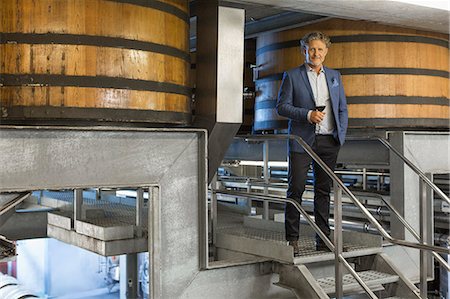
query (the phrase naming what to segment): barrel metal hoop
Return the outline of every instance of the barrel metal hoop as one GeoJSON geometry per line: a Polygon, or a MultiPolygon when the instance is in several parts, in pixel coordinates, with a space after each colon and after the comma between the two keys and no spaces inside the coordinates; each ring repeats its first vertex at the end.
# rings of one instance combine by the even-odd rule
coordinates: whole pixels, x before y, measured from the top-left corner
{"type": "Polygon", "coordinates": [[[424,105],[429,105],[450,106],[450,99],[443,97],[431,97],[409,96],[346,96],[347,104],[401,104],[424,105]]]}
{"type": "Polygon", "coordinates": [[[366,75],[376,74],[389,75],[417,75],[434,76],[446,78],[450,77],[448,71],[428,69],[410,68],[392,68],[376,67],[374,68],[344,68],[336,69],[343,75],[357,75],[361,74],[366,75]]]}
{"type": "Polygon", "coordinates": [[[349,118],[349,127],[356,128],[378,128],[376,127],[385,128],[414,128],[416,129],[420,127],[427,128],[431,127],[438,128],[448,129],[450,124],[448,119],[436,118],[349,118]]]}
{"type": "Polygon", "coordinates": [[[0,84],[4,86],[24,86],[28,85],[36,87],[37,86],[56,86],[63,87],[68,86],[102,88],[110,88],[136,90],[149,91],[164,92],[191,96],[191,87],[171,83],[154,81],[102,76],[75,76],[46,74],[0,74],[0,84]]]}
{"type": "MultiPolygon", "coordinates": [[[[419,75],[440,77],[447,78],[449,77],[449,71],[427,69],[409,68],[380,68],[335,68],[343,75],[374,75],[378,74],[385,75],[419,75]]],[[[277,73],[266,76],[260,77],[255,83],[262,83],[264,82],[281,80],[283,77],[283,73],[277,73]]]]}
{"type": "Polygon", "coordinates": [[[179,18],[189,24],[190,19],[188,13],[168,3],[166,3],[154,0],[108,0],[110,1],[128,4],[136,5],[151,8],[165,12],[173,15],[179,18]]]}
{"type": "Polygon", "coordinates": [[[153,52],[180,58],[190,63],[190,58],[189,53],[170,46],[145,41],[126,39],[126,38],[103,36],[82,35],[70,34],[48,33],[43,34],[31,33],[6,33],[2,32],[0,35],[0,44],[45,44],[50,45],[54,44],[69,45],[79,45],[92,46],[107,47],[138,50],[153,52]]]}
{"type": "Polygon", "coordinates": [[[28,124],[27,120],[32,124],[48,124],[52,125],[57,124],[72,125],[76,126],[89,125],[96,121],[108,122],[112,124],[119,123],[121,126],[127,123],[133,126],[137,123],[151,123],[155,125],[160,124],[161,126],[172,125],[185,125],[191,123],[191,114],[187,112],[163,111],[132,109],[100,108],[76,107],[62,107],[40,106],[15,106],[13,107],[2,107],[2,113],[0,117],[2,124],[28,124]]]}

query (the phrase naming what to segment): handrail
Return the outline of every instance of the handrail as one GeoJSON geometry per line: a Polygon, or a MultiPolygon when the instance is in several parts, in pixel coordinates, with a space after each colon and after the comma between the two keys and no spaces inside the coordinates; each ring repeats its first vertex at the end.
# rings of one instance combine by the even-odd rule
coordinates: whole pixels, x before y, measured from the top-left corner
{"type": "MultiPolygon", "coordinates": [[[[384,196],[379,196],[379,197],[383,202],[395,215],[404,226],[412,235],[416,240],[420,241],[420,237],[417,233],[412,227],[401,215],[385,198],[382,197],[384,196]]],[[[450,266],[445,259],[444,259],[437,253],[433,251],[431,253],[442,266],[447,269],[448,272],[450,272],[450,266]]]]}
{"type": "MultiPolygon", "coordinates": [[[[246,192],[242,192],[225,190],[213,190],[213,192],[221,194],[226,194],[230,195],[246,197],[258,199],[264,199],[276,202],[287,202],[292,203],[289,198],[285,198],[280,196],[274,195],[265,195],[258,193],[254,194],[246,192]]],[[[388,240],[394,243],[407,247],[432,251],[435,250],[442,253],[446,254],[450,254],[450,249],[446,249],[442,247],[427,245],[421,243],[417,243],[395,239],[391,238],[395,241],[388,240]]],[[[328,244],[333,244],[319,232],[318,233],[330,249],[333,248],[328,244]]],[[[301,210],[305,210],[300,206],[301,210]]]]}
{"type": "MultiPolygon", "coordinates": [[[[259,142],[264,141],[264,152],[269,140],[279,140],[287,138],[295,141],[302,146],[305,151],[327,174],[333,180],[335,191],[335,199],[339,204],[342,194],[342,189],[348,195],[350,199],[361,211],[380,233],[386,239],[392,243],[421,250],[420,256],[421,282],[420,296],[426,296],[427,275],[424,272],[427,266],[425,251],[431,251],[434,256],[437,252],[450,254],[450,249],[427,244],[426,242],[422,242],[416,243],[403,240],[394,239],[371,214],[366,208],[344,184],[337,176],[320,158],[304,140],[298,136],[292,135],[254,135],[250,136],[239,136],[247,141],[254,141],[259,142]]],[[[342,212],[339,205],[335,205],[335,220],[339,224],[335,228],[338,232],[334,239],[336,247],[331,248],[328,240],[318,227],[312,225],[315,231],[330,249],[335,253],[336,267],[335,271],[336,281],[336,294],[340,299],[343,295],[342,274],[342,264],[347,268],[350,267],[341,254],[342,252],[342,235],[341,231],[342,212]]],[[[450,204],[450,199],[421,171],[410,161],[394,148],[385,140],[378,137],[374,138],[373,137],[363,139],[366,140],[375,139],[380,142],[399,157],[421,178],[421,204],[425,205],[425,197],[427,193],[427,187],[423,187],[425,183],[432,190],[433,190],[445,201],[450,204]]],[[[376,297],[353,269],[348,269],[350,272],[371,298],[376,298],[376,297]]],[[[266,168],[268,163],[266,155],[265,154],[264,157],[264,164],[266,168]]],[[[401,221],[407,229],[406,221],[401,221]]],[[[416,289],[412,292],[418,297],[416,289]]],[[[423,232],[424,239],[427,233],[423,232]]],[[[427,229],[425,225],[423,229],[427,229]]],[[[265,207],[267,202],[265,201],[265,207]]]]}
{"type": "Polygon", "coordinates": [[[376,137],[358,138],[360,137],[350,137],[349,140],[374,140],[378,141],[394,153],[407,165],[428,185],[445,201],[449,204],[450,204],[450,198],[430,180],[425,174],[408,159],[395,148],[386,140],[384,138],[376,137]]]}
{"type": "Polygon", "coordinates": [[[0,206],[0,215],[2,215],[8,211],[15,207],[26,199],[31,195],[31,192],[21,192],[23,193],[18,193],[16,197],[10,200],[2,206],[0,206]]]}
{"type": "MultiPolygon", "coordinates": [[[[289,198],[279,197],[271,195],[257,194],[245,193],[233,191],[223,190],[212,190],[213,193],[225,194],[237,196],[241,196],[250,198],[267,200],[279,202],[290,203],[298,210],[324,242],[329,249],[335,254],[336,248],[334,245],[322,231],[298,202],[293,199],[289,198]]],[[[339,261],[341,262],[352,275],[371,298],[374,299],[378,298],[370,289],[367,285],[359,276],[341,254],[338,254],[339,261]]]]}
{"type": "Polygon", "coordinates": [[[274,140],[291,139],[296,141],[303,147],[305,151],[314,161],[320,165],[320,166],[335,183],[347,194],[352,201],[362,212],[380,233],[386,239],[392,243],[408,247],[440,252],[446,254],[450,254],[450,249],[446,249],[442,247],[435,246],[395,239],[389,234],[364,206],[336,175],[320,158],[312,149],[301,137],[293,135],[283,135],[261,135],[243,136],[239,137],[249,141],[274,140]]]}
{"type": "MultiPolygon", "coordinates": [[[[414,229],[388,201],[381,195],[376,193],[367,193],[371,196],[381,200],[387,207],[390,211],[391,210],[394,214],[408,231],[409,231],[416,240],[420,241],[420,237],[414,229]]],[[[436,252],[433,251],[431,252],[434,257],[449,273],[450,271],[450,266],[445,259],[444,259],[436,252]]],[[[262,187],[265,184],[261,184],[262,187]]],[[[267,185],[271,187],[271,184],[267,185]]],[[[235,195],[240,195],[238,194],[232,194],[235,195]]]]}

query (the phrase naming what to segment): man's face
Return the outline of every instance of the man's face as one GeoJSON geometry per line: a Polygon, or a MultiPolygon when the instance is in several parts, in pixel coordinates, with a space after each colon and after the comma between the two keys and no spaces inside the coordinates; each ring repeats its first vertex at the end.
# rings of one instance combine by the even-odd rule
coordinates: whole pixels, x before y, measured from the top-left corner
{"type": "Polygon", "coordinates": [[[306,62],[312,66],[318,67],[322,66],[323,63],[327,54],[328,50],[325,43],[321,40],[311,40],[304,51],[304,54],[306,58],[306,62]]]}

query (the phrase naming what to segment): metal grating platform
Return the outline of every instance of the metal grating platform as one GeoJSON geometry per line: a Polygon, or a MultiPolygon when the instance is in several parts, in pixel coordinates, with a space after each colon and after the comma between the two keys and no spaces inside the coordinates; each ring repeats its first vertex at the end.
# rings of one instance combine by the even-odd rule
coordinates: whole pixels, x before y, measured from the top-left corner
{"type": "MultiPolygon", "coordinates": [[[[400,279],[397,275],[393,275],[372,270],[359,272],[358,273],[362,280],[373,290],[382,290],[384,289],[382,285],[396,282],[400,279]]],[[[358,283],[351,274],[347,274],[343,276],[343,289],[345,293],[352,293],[357,292],[362,290],[358,283]]],[[[335,277],[328,277],[326,278],[317,279],[317,281],[321,287],[327,294],[331,294],[335,292],[335,277]]]]}
{"type": "MultiPolygon", "coordinates": [[[[274,243],[280,246],[289,248],[282,232],[269,231],[261,229],[252,228],[246,227],[234,227],[232,228],[227,228],[221,229],[217,232],[221,235],[225,234],[231,236],[240,237],[238,238],[257,240],[263,241],[268,243],[267,246],[272,245],[269,243],[274,243]]],[[[323,251],[316,251],[314,247],[314,238],[304,236],[299,238],[300,252],[300,256],[305,256],[322,255],[328,253],[323,251]]]]}
{"type": "Polygon", "coordinates": [[[147,250],[148,218],[148,208],[144,206],[142,210],[142,226],[136,227],[136,207],[132,205],[135,201],[130,203],[128,198],[126,203],[119,202],[110,196],[107,200],[84,196],[90,192],[84,192],[82,210],[82,215],[81,220],[74,221],[73,203],[73,192],[47,192],[46,197],[43,199],[48,202],[52,200],[58,202],[60,209],[48,213],[48,235],[61,241],[78,246],[105,256],[128,253],[142,252],[147,250]],[[61,201],[66,203],[60,206],[61,201]],[[50,194],[52,198],[48,197],[50,194]]]}
{"type": "MultiPolygon", "coordinates": [[[[300,236],[299,240],[300,250],[300,255],[294,258],[292,247],[288,245],[285,239],[284,232],[243,226],[235,226],[233,227],[226,227],[217,229],[216,247],[246,253],[257,255],[285,262],[297,264],[301,264],[334,259],[334,254],[330,252],[315,250],[315,238],[312,236],[300,236]]],[[[344,243],[344,256],[348,257],[377,253],[381,251],[381,247],[372,245],[369,241],[366,246],[360,244],[348,243],[344,243]]]]}
{"type": "MultiPolygon", "coordinates": [[[[284,232],[269,231],[267,230],[254,228],[244,227],[231,227],[227,228],[219,229],[219,232],[231,235],[258,240],[263,240],[269,242],[276,242],[282,245],[287,245],[284,235],[284,232]]],[[[329,253],[324,251],[315,251],[315,242],[313,237],[303,236],[299,236],[299,243],[300,255],[316,255],[318,254],[329,253]]],[[[344,244],[344,250],[348,252],[367,248],[367,246],[360,245],[356,244],[344,244]]]]}
{"type": "MultiPolygon", "coordinates": [[[[84,201],[83,204],[86,214],[84,221],[93,224],[104,227],[129,225],[134,225],[136,220],[136,208],[132,206],[104,201],[84,201]]],[[[58,211],[54,211],[51,213],[71,218],[73,214],[73,209],[71,206],[68,210],[58,211]]],[[[143,210],[143,229],[147,230],[148,226],[147,222],[148,214],[148,210],[147,208],[143,210]]]]}
{"type": "Polygon", "coordinates": [[[239,226],[241,227],[233,227],[223,228],[219,229],[219,232],[236,236],[254,239],[281,243],[285,244],[286,242],[282,233],[281,232],[269,231],[261,229],[239,226]]]}

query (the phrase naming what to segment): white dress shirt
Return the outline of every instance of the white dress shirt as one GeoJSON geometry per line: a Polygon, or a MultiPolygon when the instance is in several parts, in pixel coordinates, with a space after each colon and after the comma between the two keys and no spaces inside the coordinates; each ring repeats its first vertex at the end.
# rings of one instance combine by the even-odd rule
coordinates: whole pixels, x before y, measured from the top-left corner
{"type": "MultiPolygon", "coordinates": [[[[324,69],[322,67],[319,73],[314,70],[307,64],[305,64],[310,85],[313,92],[314,99],[316,106],[325,106],[324,111],[325,115],[323,119],[320,123],[316,124],[316,134],[323,135],[332,135],[335,128],[334,117],[332,111],[331,102],[324,69]]],[[[312,110],[308,112],[307,118],[309,122],[311,122],[310,118],[312,110]]]]}

